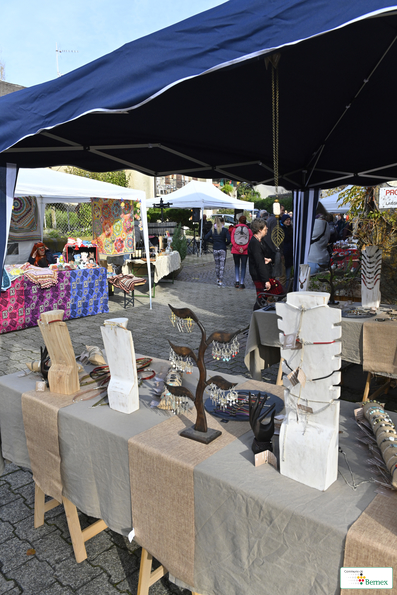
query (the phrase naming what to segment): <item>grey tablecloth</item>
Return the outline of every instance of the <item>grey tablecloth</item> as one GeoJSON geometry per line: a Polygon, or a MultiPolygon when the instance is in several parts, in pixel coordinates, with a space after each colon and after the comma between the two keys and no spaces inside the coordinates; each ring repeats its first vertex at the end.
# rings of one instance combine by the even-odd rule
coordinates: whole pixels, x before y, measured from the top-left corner
{"type": "MultiPolygon", "coordinates": [[[[150,381],[140,386],[140,410],[128,415],[100,406],[92,409],[95,399],[74,404],[59,411],[58,422],[61,459],[61,472],[65,496],[73,502],[80,510],[93,517],[103,519],[110,528],[118,533],[127,534],[132,529],[128,457],[128,439],[154,426],[168,418],[172,414],[163,410],[150,408],[151,397],[149,389],[150,381]]],[[[36,375],[20,377],[19,373],[0,377],[0,433],[3,457],[23,467],[30,468],[30,462],[25,437],[21,406],[21,394],[35,389],[36,375]]],[[[162,367],[167,367],[167,361],[154,359],[151,366],[158,371],[162,367]]],[[[183,384],[192,389],[196,371],[185,380],[183,384]]],[[[224,375],[228,379],[235,378],[242,383],[246,378],[224,375]]],[[[0,453],[0,468],[3,462],[0,453]]]]}
{"type": "MultiPolygon", "coordinates": [[[[341,477],[324,493],[300,484],[282,476],[270,466],[253,467],[252,434],[249,432],[194,468],[195,509],[195,591],[203,595],[226,595],[329,594],[338,592],[339,568],[342,564],[345,537],[348,529],[375,496],[375,484],[362,483],[355,492],[341,477]]],[[[91,408],[92,401],[82,402],[59,410],[60,447],[62,460],[61,469],[65,495],[82,511],[94,517],[103,518],[110,528],[125,535],[131,528],[131,518],[127,439],[159,423],[168,417],[167,413],[149,408],[150,397],[146,389],[142,392],[140,410],[130,415],[121,414],[104,407],[91,408]]],[[[30,467],[24,434],[20,401],[22,392],[33,389],[34,377],[18,378],[18,373],[0,378],[0,421],[3,455],[19,465],[30,467]]],[[[367,447],[358,445],[353,417],[354,404],[341,402],[341,425],[340,444],[347,457],[357,483],[370,477],[367,447]]],[[[352,477],[341,454],[338,468],[350,484],[352,477]]],[[[176,523],[179,510],[176,503],[176,523]]]]}
{"type": "MultiPolygon", "coordinates": [[[[279,330],[277,324],[277,316],[275,311],[257,311],[252,313],[244,360],[254,379],[260,380],[262,369],[280,361],[280,353],[279,330]]],[[[350,363],[362,364],[363,360],[363,322],[367,319],[361,320],[342,318],[342,359],[350,363]]]]}

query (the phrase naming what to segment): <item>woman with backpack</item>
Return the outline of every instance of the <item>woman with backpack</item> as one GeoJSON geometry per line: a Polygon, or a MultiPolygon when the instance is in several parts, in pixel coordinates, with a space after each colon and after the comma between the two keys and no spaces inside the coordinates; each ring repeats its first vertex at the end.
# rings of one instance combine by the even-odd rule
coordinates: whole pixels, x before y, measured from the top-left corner
{"type": "Polygon", "coordinates": [[[235,265],[235,288],[245,289],[244,281],[248,257],[248,246],[253,234],[246,224],[246,216],[240,216],[238,224],[234,226],[231,232],[231,240],[232,246],[231,253],[232,253],[235,265]]]}
{"type": "Polygon", "coordinates": [[[216,216],[214,228],[207,233],[204,239],[206,241],[213,240],[213,252],[215,264],[215,268],[217,279],[218,286],[223,286],[223,279],[226,256],[226,248],[229,243],[230,245],[230,236],[228,231],[224,226],[224,220],[222,220],[216,216]]]}

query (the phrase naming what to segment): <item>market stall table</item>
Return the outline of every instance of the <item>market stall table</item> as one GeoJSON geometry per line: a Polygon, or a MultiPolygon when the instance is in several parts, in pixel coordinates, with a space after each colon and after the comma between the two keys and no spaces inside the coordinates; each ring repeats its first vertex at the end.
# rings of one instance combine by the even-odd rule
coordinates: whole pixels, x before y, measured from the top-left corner
{"type": "Polygon", "coordinates": [[[13,280],[9,289],[0,293],[0,312],[1,320],[0,333],[4,333],[31,327],[37,326],[37,320],[42,312],[54,309],[64,309],[64,320],[71,319],[108,312],[108,291],[106,270],[101,267],[87,269],[63,270],[57,270],[57,283],[51,287],[43,288],[36,284],[25,274],[19,276],[13,280]]]}
{"type": "MultiPolygon", "coordinates": [[[[371,472],[366,462],[369,452],[357,445],[352,403],[341,402],[340,446],[344,454],[340,454],[338,480],[325,492],[320,492],[282,476],[270,466],[254,467],[251,446],[253,435],[245,421],[247,432],[195,466],[193,474],[194,502],[194,540],[192,544],[194,565],[194,591],[203,595],[252,595],[339,592],[339,569],[343,564],[344,547],[347,531],[376,496],[376,486],[369,482],[371,472]],[[364,482],[353,491],[351,471],[357,484],[364,482]]],[[[128,461],[128,440],[135,436],[139,438],[156,426],[160,432],[172,421],[169,412],[150,408],[151,395],[147,385],[140,388],[140,410],[130,415],[125,415],[104,407],[91,408],[93,401],[83,401],[60,409],[58,416],[59,445],[63,495],[89,516],[101,519],[114,531],[127,535],[132,529],[130,474],[139,469],[139,458],[128,461]]],[[[21,466],[30,468],[21,407],[21,394],[34,389],[36,377],[17,373],[0,378],[0,425],[3,456],[21,466]]],[[[282,395],[282,387],[260,383],[260,389],[282,395]]],[[[179,523],[180,504],[175,500],[174,526],[179,523]]],[[[167,491],[162,492],[153,476],[154,490],[167,499],[167,491]]],[[[152,366],[158,370],[168,362],[154,360],[152,366]]],[[[248,382],[243,377],[227,377],[243,385],[248,382]]],[[[167,453],[154,447],[153,454],[154,459],[167,453]]],[[[195,373],[183,385],[193,387],[195,373]]],[[[180,450],[184,450],[186,439],[180,438],[180,450]]],[[[150,514],[151,504],[150,499],[144,512],[150,514]]],[[[159,524],[158,535],[167,530],[159,524]]],[[[277,441],[275,437],[275,450],[278,455],[277,441]]],[[[161,521],[161,509],[156,512],[161,521]]]]}
{"type": "MultiPolygon", "coordinates": [[[[397,338],[397,323],[390,319],[392,315],[384,312],[389,308],[383,305],[378,317],[364,318],[342,318],[342,360],[363,366],[363,370],[368,372],[362,400],[377,399],[380,394],[388,392],[391,379],[397,378],[397,368],[395,361],[397,338]],[[388,381],[369,396],[371,380],[375,375],[380,375],[388,378],[388,381]]],[[[254,379],[261,379],[262,369],[280,362],[280,349],[279,330],[277,324],[277,316],[275,311],[264,311],[258,310],[252,314],[244,361],[254,379]]],[[[281,384],[281,365],[280,365],[277,384],[281,384]]]]}
{"type": "MultiPolygon", "coordinates": [[[[174,281],[174,277],[173,273],[181,267],[181,260],[179,252],[174,251],[168,254],[162,253],[155,258],[150,260],[151,269],[153,273],[153,297],[155,297],[155,286],[160,280],[169,275],[172,274],[172,284],[174,281]]],[[[138,258],[140,259],[125,260],[123,267],[123,274],[133,274],[142,275],[142,267],[147,265],[147,259],[138,258]]]]}

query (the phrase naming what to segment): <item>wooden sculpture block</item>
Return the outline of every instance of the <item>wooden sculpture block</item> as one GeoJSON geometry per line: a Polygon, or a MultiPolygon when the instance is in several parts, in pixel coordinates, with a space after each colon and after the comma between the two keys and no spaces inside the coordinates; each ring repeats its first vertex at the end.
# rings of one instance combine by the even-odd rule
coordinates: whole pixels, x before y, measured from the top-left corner
{"type": "Polygon", "coordinates": [[[109,406],[114,409],[123,413],[131,413],[139,409],[139,393],[135,351],[131,332],[127,330],[128,318],[116,318],[107,320],[101,328],[102,335],[111,377],[108,389],[109,406]]]}
{"type": "Polygon", "coordinates": [[[362,306],[366,308],[378,308],[381,300],[380,285],[382,258],[382,250],[376,246],[368,246],[362,251],[361,270],[361,280],[362,306]]]}
{"type": "Polygon", "coordinates": [[[52,310],[41,314],[38,324],[51,361],[51,366],[48,373],[48,381],[51,392],[69,395],[78,391],[80,387],[78,375],[78,368],[68,329],[66,324],[63,320],[64,310],[52,310]]]}
{"type": "Polygon", "coordinates": [[[282,350],[285,393],[286,416],[280,428],[280,471],[283,475],[319,490],[326,490],[337,478],[338,466],[340,387],[336,386],[340,383],[341,326],[334,326],[341,322],[341,311],[327,307],[329,293],[303,292],[288,293],[287,303],[276,303],[276,311],[280,318],[278,325],[281,331],[280,340],[283,346],[282,350]]]}

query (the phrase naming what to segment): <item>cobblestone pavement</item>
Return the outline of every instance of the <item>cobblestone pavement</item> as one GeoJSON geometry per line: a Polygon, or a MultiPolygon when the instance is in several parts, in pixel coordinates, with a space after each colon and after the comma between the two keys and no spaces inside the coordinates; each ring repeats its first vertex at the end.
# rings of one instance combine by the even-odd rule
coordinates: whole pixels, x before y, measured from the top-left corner
{"type": "MultiPolygon", "coordinates": [[[[108,529],[86,543],[88,559],[80,564],[75,562],[65,516],[61,506],[47,513],[44,525],[37,529],[33,528],[34,485],[30,471],[7,463],[5,472],[0,478],[0,594],[51,595],[97,595],[136,594],[137,590],[140,555],[140,547],[108,529]]],[[[190,306],[210,333],[215,330],[245,329],[249,324],[256,293],[247,277],[246,290],[235,290],[232,261],[228,254],[225,287],[219,288],[216,284],[212,254],[201,259],[193,255],[185,260],[183,270],[174,284],[164,282],[157,286],[152,312],[149,308],[148,299],[137,294],[134,308],[122,309],[122,296],[116,294],[109,302],[110,313],[81,319],[66,321],[76,355],[81,354],[86,344],[102,346],[100,326],[105,319],[119,316],[128,317],[137,353],[168,359],[168,338],[178,344],[181,335],[170,324],[168,304],[178,307],[190,306]]],[[[38,327],[0,335],[0,375],[9,374],[26,369],[26,362],[37,359],[43,342],[38,327]]],[[[342,398],[358,401],[362,394],[365,378],[358,366],[347,366],[342,398]]],[[[229,363],[214,362],[209,354],[207,365],[210,369],[249,376],[243,361],[245,333],[240,335],[241,349],[237,357],[229,363]]],[[[180,590],[164,578],[150,588],[150,595],[188,595],[188,591],[180,590]]],[[[264,380],[275,384],[277,365],[262,372],[264,380]]],[[[190,346],[196,346],[200,335],[196,331],[188,336],[190,346]]],[[[93,520],[80,513],[83,528],[93,520]]]]}
{"type": "MultiPolygon", "coordinates": [[[[30,471],[8,463],[4,473],[0,478],[0,594],[52,595],[77,593],[81,595],[115,595],[121,593],[136,594],[139,575],[140,547],[108,529],[86,543],[88,559],[79,564],[75,562],[65,516],[61,506],[47,513],[44,526],[33,529],[34,485],[30,471]]],[[[103,345],[99,327],[106,318],[119,316],[128,317],[137,353],[168,359],[169,352],[168,339],[180,342],[180,335],[170,324],[168,303],[176,307],[190,306],[210,333],[215,330],[230,330],[248,327],[256,292],[249,288],[239,291],[232,287],[219,288],[211,279],[214,269],[212,254],[202,258],[188,257],[183,271],[174,284],[164,282],[157,286],[152,312],[147,299],[136,292],[135,308],[122,309],[123,298],[117,294],[109,301],[110,313],[91,317],[66,321],[76,355],[80,354],[86,345],[103,345]],[[207,280],[198,282],[195,275],[203,275],[207,280]]],[[[26,369],[26,362],[37,359],[43,342],[38,327],[0,335],[0,375],[9,374],[26,369]]],[[[243,361],[246,334],[242,334],[240,354],[229,364],[214,361],[209,353],[208,368],[216,370],[249,376],[243,361]]],[[[189,594],[170,583],[166,577],[150,588],[150,595],[189,594]]],[[[197,345],[199,334],[196,330],[188,336],[190,346],[197,345]]],[[[93,520],[80,513],[80,519],[83,528],[93,520]]],[[[277,371],[272,370],[266,377],[275,379],[277,371]]],[[[233,263],[228,257],[228,265],[233,263]]]]}

